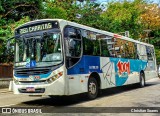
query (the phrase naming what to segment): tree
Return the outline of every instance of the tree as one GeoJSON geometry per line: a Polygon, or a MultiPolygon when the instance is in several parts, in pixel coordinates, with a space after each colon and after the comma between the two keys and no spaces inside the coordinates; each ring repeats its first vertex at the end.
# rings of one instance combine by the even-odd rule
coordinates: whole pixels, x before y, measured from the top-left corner
{"type": "Polygon", "coordinates": [[[1,0],[0,3],[0,62],[8,62],[14,59],[10,57],[5,54],[6,46],[6,42],[9,37],[13,36],[13,32],[15,28],[24,23],[30,20],[30,19],[34,19],[38,17],[39,16],[41,12],[41,8],[42,0],[8,0],[1,0]]]}
{"type": "Polygon", "coordinates": [[[104,21],[103,23],[103,19],[104,18],[100,17],[100,15],[102,11],[99,7],[99,4],[92,2],[85,2],[87,3],[83,4],[83,7],[80,7],[78,13],[80,16],[79,18],[75,18],[75,22],[85,25],[93,27],[99,29],[104,29],[103,27],[104,21]]]}
{"type": "Polygon", "coordinates": [[[158,4],[145,4],[142,6],[144,9],[144,11],[141,15],[141,21],[144,26],[144,28],[149,29],[156,30],[154,29],[160,28],[160,7],[159,9],[158,4]]]}
{"type": "Polygon", "coordinates": [[[22,17],[26,16],[29,16],[30,18],[35,19],[37,17],[41,10],[40,10],[42,6],[42,0],[33,0],[35,1],[31,0],[1,0],[0,5],[0,15],[1,13],[0,18],[3,19],[14,19],[12,20],[16,21],[20,20],[22,17]]]}
{"type": "Polygon", "coordinates": [[[107,28],[106,30],[117,33],[123,32],[125,31],[129,31],[131,36],[131,37],[139,39],[140,32],[142,32],[142,26],[139,21],[140,19],[141,9],[139,8],[139,4],[143,4],[145,2],[142,0],[134,0],[136,1],[130,2],[125,0],[122,2],[114,2],[108,3],[107,10],[100,15],[108,22],[107,28]]]}
{"type": "Polygon", "coordinates": [[[148,38],[150,43],[154,45],[156,50],[155,49],[157,60],[157,64],[160,64],[160,51],[159,53],[160,49],[160,6],[159,8],[158,4],[143,4],[142,9],[143,7],[143,13],[141,15],[141,24],[143,25],[143,29],[145,30],[148,29],[146,30],[150,30],[152,31],[148,34],[150,35],[146,34],[147,35],[143,34],[143,38],[148,38]]]}
{"type": "Polygon", "coordinates": [[[11,35],[12,37],[14,33],[14,29],[19,26],[25,23],[26,22],[30,21],[29,17],[23,17],[23,18],[16,22],[12,21],[12,23],[8,21],[8,25],[5,25],[0,28],[0,63],[5,62],[12,62],[13,60],[13,56],[14,52],[13,51],[9,54],[6,53],[6,51],[7,39],[11,37],[11,35]]]}
{"type": "Polygon", "coordinates": [[[47,0],[44,2],[43,13],[43,17],[46,18],[57,18],[69,20],[75,20],[73,19],[77,16],[76,15],[78,8],[74,1],[72,0],[57,0],[53,1],[49,0],[47,0]]]}

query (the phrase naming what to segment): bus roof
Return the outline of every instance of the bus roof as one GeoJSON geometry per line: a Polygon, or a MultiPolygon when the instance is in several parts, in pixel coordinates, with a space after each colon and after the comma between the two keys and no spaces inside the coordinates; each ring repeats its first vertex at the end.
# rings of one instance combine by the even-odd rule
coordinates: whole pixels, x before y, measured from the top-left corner
{"type": "Polygon", "coordinates": [[[122,39],[126,40],[140,44],[144,44],[143,45],[154,47],[152,46],[154,45],[146,43],[138,41],[139,40],[135,40],[131,38],[124,36],[114,33],[102,30],[96,29],[92,27],[87,26],[73,22],[62,19],[39,19],[41,20],[36,20],[28,22],[16,28],[17,29],[22,27],[25,26],[32,24],[36,23],[34,22],[49,21],[56,21],[64,23],[67,25],[69,25],[83,29],[88,30],[102,34],[103,34],[113,37],[122,39]]]}

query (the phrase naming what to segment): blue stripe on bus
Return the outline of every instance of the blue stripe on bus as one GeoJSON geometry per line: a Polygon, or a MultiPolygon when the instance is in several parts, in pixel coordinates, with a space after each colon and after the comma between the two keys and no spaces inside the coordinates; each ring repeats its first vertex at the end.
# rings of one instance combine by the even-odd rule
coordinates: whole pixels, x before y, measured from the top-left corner
{"type": "MultiPolygon", "coordinates": [[[[40,76],[40,78],[48,78],[48,75],[49,77],[52,72],[48,72],[47,74],[35,75],[31,75],[34,76],[40,76]]],[[[28,78],[30,76],[22,76],[14,74],[15,77],[20,78],[28,78]]]]}
{"type": "Polygon", "coordinates": [[[79,74],[88,74],[92,72],[102,73],[102,70],[100,68],[100,57],[96,56],[82,56],[79,62],[69,69],[68,68],[67,73],[68,75],[79,74]]]}

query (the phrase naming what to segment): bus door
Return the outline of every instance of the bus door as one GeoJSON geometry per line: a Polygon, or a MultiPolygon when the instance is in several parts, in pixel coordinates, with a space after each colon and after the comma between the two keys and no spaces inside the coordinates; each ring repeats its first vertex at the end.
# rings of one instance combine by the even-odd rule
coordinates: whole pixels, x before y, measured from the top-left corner
{"type": "Polygon", "coordinates": [[[149,73],[148,62],[147,57],[146,46],[141,44],[137,44],[137,54],[138,58],[140,61],[138,62],[140,62],[138,66],[139,68],[138,67],[139,74],[141,70],[143,70],[145,73],[145,79],[147,80],[149,77],[149,73]],[[146,65],[145,66],[142,68],[142,65],[146,65]]]}
{"type": "Polygon", "coordinates": [[[149,46],[146,46],[147,57],[148,63],[147,67],[148,71],[148,75],[149,75],[148,79],[150,79],[157,76],[156,73],[157,75],[156,70],[156,61],[154,53],[154,48],[149,46]]]}

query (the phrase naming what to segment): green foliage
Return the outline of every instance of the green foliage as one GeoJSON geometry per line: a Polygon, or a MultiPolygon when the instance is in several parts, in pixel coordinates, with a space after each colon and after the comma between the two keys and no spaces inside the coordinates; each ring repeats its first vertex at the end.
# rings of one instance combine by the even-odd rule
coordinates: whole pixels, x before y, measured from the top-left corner
{"type": "Polygon", "coordinates": [[[109,3],[107,7],[108,7],[107,11],[101,14],[101,18],[102,16],[108,23],[107,27],[108,26],[106,30],[113,32],[120,33],[120,32],[129,31],[132,38],[138,38],[139,33],[142,31],[142,26],[139,21],[140,19],[140,15],[142,11],[141,10],[139,7],[139,4],[143,1],[139,1],[131,2],[125,1],[123,2],[115,2],[109,3]]]}
{"type": "Polygon", "coordinates": [[[160,48],[155,48],[155,52],[157,63],[157,65],[160,65],[160,48]]]}
{"type": "Polygon", "coordinates": [[[71,0],[52,0],[54,1],[50,0],[45,0],[47,1],[43,2],[44,7],[43,8],[42,12],[42,16],[39,17],[42,18],[56,18],[70,20],[74,20],[78,9],[78,7],[75,3],[75,1],[71,0]]]}
{"type": "MultiPolygon", "coordinates": [[[[142,17],[145,18],[149,12],[144,8],[147,6],[151,6],[147,8],[149,8],[155,5],[151,5],[153,4],[146,1],[148,0],[131,0],[133,1],[124,0],[120,2],[115,1],[109,2],[108,2],[106,11],[102,11],[99,7],[99,4],[85,0],[85,2],[77,3],[76,0],[1,0],[0,3],[0,63],[3,62],[8,62],[13,60],[13,59],[12,55],[8,56],[5,54],[7,38],[12,37],[14,33],[14,29],[28,21],[36,19],[49,18],[55,18],[64,19],[93,27],[99,29],[109,31],[114,33],[118,33],[123,34],[120,32],[129,31],[130,33],[130,37],[137,39],[141,37],[142,36],[146,37],[144,31],[146,27],[142,19],[142,17]]],[[[155,44],[156,51],[157,61],[160,65],[160,28],[152,26],[152,33],[150,36],[150,41],[154,46],[155,44]]],[[[158,21],[153,21],[152,24],[154,24],[154,22],[160,22],[158,21]]],[[[156,13],[155,12],[154,17],[156,17],[156,13]]],[[[154,20],[157,18],[151,18],[154,20]]],[[[160,13],[160,9],[159,7],[159,11],[160,13]]],[[[83,0],[78,0],[81,1],[83,0]]]]}
{"type": "Polygon", "coordinates": [[[7,55],[6,52],[6,43],[8,38],[12,37],[14,33],[14,29],[24,23],[30,21],[30,19],[33,19],[39,16],[42,6],[42,1],[40,0],[6,0],[1,0],[0,3],[0,63],[3,62],[8,62],[13,61],[13,51],[12,53],[7,55]]]}
{"type": "Polygon", "coordinates": [[[154,45],[155,47],[155,51],[157,62],[157,64],[160,64],[160,30],[156,30],[152,31],[153,36],[152,34],[151,36],[153,37],[151,38],[150,39],[150,43],[154,45]]]}
{"type": "Polygon", "coordinates": [[[5,19],[12,19],[16,21],[20,20],[22,17],[27,16],[28,16],[33,19],[36,18],[37,18],[38,14],[40,14],[41,9],[40,11],[41,7],[42,9],[42,0],[1,0],[0,5],[0,18],[5,19]]]}
{"type": "Polygon", "coordinates": [[[61,7],[56,6],[55,3],[56,2],[48,2],[43,5],[45,5],[43,13],[43,17],[46,18],[56,18],[67,19],[67,14],[66,10],[61,7]]]}
{"type": "Polygon", "coordinates": [[[12,20],[7,21],[5,20],[1,20],[0,25],[0,63],[3,62],[13,62],[13,56],[14,52],[13,51],[8,54],[6,52],[6,48],[7,40],[11,37],[12,37],[14,33],[14,29],[19,26],[29,21],[30,21],[29,17],[23,17],[23,18],[16,22],[15,22],[12,20]],[[7,23],[9,25],[4,25],[3,23],[7,23]]]}
{"type": "Polygon", "coordinates": [[[97,4],[95,4],[91,3],[93,4],[87,3],[83,6],[84,7],[80,9],[77,13],[81,15],[81,18],[78,18],[74,20],[74,21],[84,25],[90,26],[98,29],[103,29],[103,20],[100,16],[101,11],[102,12],[100,8],[98,8],[97,4]]]}

